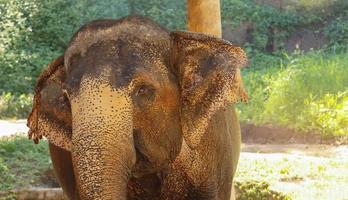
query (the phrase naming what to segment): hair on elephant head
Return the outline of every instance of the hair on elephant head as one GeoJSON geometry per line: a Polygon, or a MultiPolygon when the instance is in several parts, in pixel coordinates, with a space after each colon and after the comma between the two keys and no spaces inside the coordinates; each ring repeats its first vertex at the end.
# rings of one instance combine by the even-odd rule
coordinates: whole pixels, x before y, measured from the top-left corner
{"type": "Polygon", "coordinates": [[[246,56],[242,50],[226,41],[202,34],[185,32],[169,32],[150,20],[142,17],[127,17],[119,20],[99,20],[86,24],[73,36],[63,56],[56,59],[41,74],[36,85],[33,108],[28,121],[29,135],[36,143],[43,136],[47,137],[50,143],[71,152],[73,168],[79,193],[82,199],[126,199],[127,185],[130,176],[139,177],[162,170],[175,159],[180,151],[183,139],[193,148],[197,146],[211,116],[227,102],[236,102],[241,96],[244,100],[245,96],[238,69],[246,63],[246,56]]]}

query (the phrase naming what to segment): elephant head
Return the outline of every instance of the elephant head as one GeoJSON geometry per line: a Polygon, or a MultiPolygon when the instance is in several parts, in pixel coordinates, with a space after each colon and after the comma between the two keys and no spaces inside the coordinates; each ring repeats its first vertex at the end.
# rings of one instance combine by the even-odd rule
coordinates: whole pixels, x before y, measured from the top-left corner
{"type": "Polygon", "coordinates": [[[81,199],[126,199],[127,185],[130,176],[139,177],[165,169],[176,157],[180,151],[183,140],[192,148],[197,146],[211,116],[226,103],[235,102],[241,97],[245,97],[238,68],[245,64],[246,58],[242,50],[226,41],[202,34],[185,32],[169,32],[150,20],[140,17],[127,17],[120,20],[98,20],[83,26],[73,37],[63,55],[52,62],[41,74],[36,85],[33,108],[28,120],[29,135],[36,143],[43,135],[53,144],[71,152],[74,172],[81,199]]]}

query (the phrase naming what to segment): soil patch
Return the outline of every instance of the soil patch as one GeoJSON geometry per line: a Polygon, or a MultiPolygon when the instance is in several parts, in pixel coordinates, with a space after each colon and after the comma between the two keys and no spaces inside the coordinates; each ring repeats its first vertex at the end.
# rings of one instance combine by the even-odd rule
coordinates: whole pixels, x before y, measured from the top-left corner
{"type": "Polygon", "coordinates": [[[258,144],[242,144],[241,152],[244,153],[270,154],[274,156],[293,155],[310,157],[333,158],[343,158],[347,157],[348,153],[348,145],[342,145],[338,146],[321,144],[264,144],[266,145],[258,144]]]}
{"type": "Polygon", "coordinates": [[[242,123],[241,126],[242,138],[242,142],[245,143],[270,144],[328,144],[335,145],[348,144],[348,140],[347,136],[339,138],[331,137],[324,137],[318,133],[310,132],[302,132],[291,129],[284,127],[275,126],[271,125],[257,125],[246,123],[242,123]]]}

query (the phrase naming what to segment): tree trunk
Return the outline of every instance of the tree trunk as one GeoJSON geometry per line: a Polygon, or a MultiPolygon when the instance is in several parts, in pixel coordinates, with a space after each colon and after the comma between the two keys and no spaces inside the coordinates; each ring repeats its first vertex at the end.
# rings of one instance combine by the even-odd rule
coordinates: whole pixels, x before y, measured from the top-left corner
{"type": "Polygon", "coordinates": [[[221,37],[221,23],[220,4],[220,0],[189,0],[187,1],[188,17],[188,29],[189,31],[206,33],[211,34],[218,37],[221,37]]]}

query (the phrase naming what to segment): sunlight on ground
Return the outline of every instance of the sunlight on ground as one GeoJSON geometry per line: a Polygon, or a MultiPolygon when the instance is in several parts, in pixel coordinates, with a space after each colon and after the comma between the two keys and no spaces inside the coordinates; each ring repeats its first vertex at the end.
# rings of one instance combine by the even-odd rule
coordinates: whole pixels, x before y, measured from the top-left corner
{"type": "Polygon", "coordinates": [[[307,8],[319,8],[332,5],[333,3],[337,1],[338,0],[293,0],[290,2],[292,2],[299,6],[307,8]]]}
{"type": "Polygon", "coordinates": [[[28,128],[26,125],[26,120],[16,120],[10,121],[6,120],[0,120],[0,137],[3,136],[7,136],[19,133],[27,133],[28,129],[28,128]]]}
{"type": "Polygon", "coordinates": [[[266,181],[270,183],[271,189],[277,191],[288,194],[295,200],[348,200],[348,156],[346,151],[341,151],[332,157],[309,156],[298,154],[292,154],[274,153],[270,154],[260,153],[242,153],[241,156],[236,179],[239,181],[249,180],[266,181]]]}

